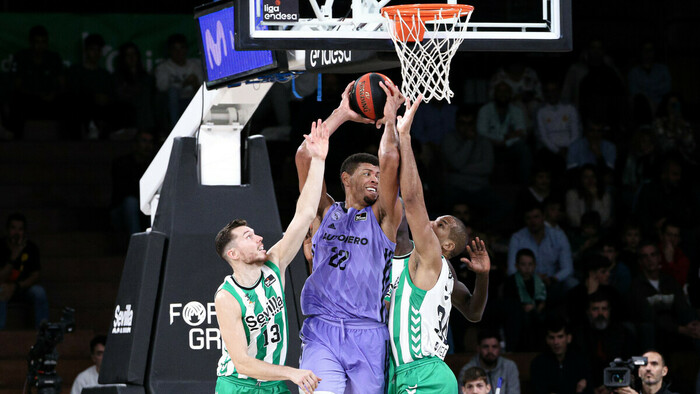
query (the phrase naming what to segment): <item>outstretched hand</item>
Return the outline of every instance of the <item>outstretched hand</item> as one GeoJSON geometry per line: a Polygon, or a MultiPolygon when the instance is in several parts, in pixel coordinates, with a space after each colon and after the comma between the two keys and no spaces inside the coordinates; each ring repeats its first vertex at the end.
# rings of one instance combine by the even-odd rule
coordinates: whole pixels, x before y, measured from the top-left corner
{"type": "Polygon", "coordinates": [[[312,123],[310,135],[305,134],[304,136],[307,148],[312,158],[316,158],[321,160],[325,160],[328,151],[329,139],[329,133],[326,125],[320,118],[317,121],[312,123]]]}
{"type": "Polygon", "coordinates": [[[318,382],[322,380],[322,379],[318,377],[310,370],[294,369],[290,378],[290,380],[296,384],[300,389],[303,393],[310,394],[314,392],[318,386],[318,382]]]}
{"type": "Polygon", "coordinates": [[[383,117],[376,121],[376,126],[378,130],[381,126],[390,123],[395,123],[397,112],[400,106],[405,101],[405,97],[402,95],[397,86],[392,83],[386,83],[386,81],[380,81],[379,85],[384,91],[386,95],[386,101],[383,112],[383,117]]]}
{"type": "Polygon", "coordinates": [[[405,99],[405,103],[406,109],[404,115],[397,117],[397,127],[399,135],[406,134],[410,133],[411,126],[417,109],[422,101],[422,95],[419,95],[418,99],[412,104],[408,98],[405,99]]]}
{"type": "Polygon", "coordinates": [[[484,243],[479,237],[478,237],[465,247],[469,257],[469,258],[464,257],[459,260],[466,264],[469,269],[478,274],[487,274],[490,269],[490,259],[484,243]]]}
{"type": "Polygon", "coordinates": [[[364,117],[353,110],[350,106],[350,93],[356,81],[351,81],[347,86],[341,96],[341,102],[336,110],[340,112],[344,120],[347,120],[359,123],[370,124],[374,123],[374,121],[370,119],[364,117]]]}

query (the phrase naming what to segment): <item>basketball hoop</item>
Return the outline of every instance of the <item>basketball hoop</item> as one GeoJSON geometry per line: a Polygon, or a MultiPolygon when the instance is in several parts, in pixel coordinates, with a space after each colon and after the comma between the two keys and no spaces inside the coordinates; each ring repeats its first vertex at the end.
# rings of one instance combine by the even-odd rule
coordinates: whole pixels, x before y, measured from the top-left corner
{"type": "Polygon", "coordinates": [[[427,102],[434,98],[438,100],[446,99],[448,103],[454,94],[449,87],[449,78],[450,62],[463,40],[463,34],[454,35],[450,33],[465,31],[474,7],[469,5],[453,4],[410,4],[384,7],[381,11],[390,34],[400,61],[403,81],[401,87],[402,93],[412,101],[416,100],[419,95],[423,93],[423,101],[427,102]],[[431,25],[430,31],[426,39],[426,25],[431,25]]]}

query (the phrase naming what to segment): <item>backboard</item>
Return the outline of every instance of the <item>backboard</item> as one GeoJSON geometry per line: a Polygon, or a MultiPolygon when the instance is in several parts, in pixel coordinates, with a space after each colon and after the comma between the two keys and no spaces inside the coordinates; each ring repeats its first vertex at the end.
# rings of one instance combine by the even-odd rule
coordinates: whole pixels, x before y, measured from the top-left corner
{"type": "MultiPolygon", "coordinates": [[[[235,43],[237,49],[251,50],[255,49],[300,50],[304,49],[393,51],[394,47],[380,12],[383,6],[411,3],[436,3],[441,1],[373,0],[236,0],[235,21],[236,32],[235,43]]],[[[459,0],[459,2],[473,5],[475,9],[466,30],[461,33],[427,30],[426,37],[437,35],[462,34],[464,38],[459,51],[527,51],[544,52],[567,51],[572,50],[571,0],[500,0],[496,2],[492,0],[459,0]]],[[[456,0],[443,0],[451,3],[456,4],[456,0]]]]}

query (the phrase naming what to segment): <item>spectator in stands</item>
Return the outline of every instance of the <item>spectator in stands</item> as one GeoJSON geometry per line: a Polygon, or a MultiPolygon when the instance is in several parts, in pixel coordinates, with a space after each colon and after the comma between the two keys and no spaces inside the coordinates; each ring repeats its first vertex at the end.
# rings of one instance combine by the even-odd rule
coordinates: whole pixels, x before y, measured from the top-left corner
{"type": "Polygon", "coordinates": [[[544,211],[545,225],[549,227],[563,231],[561,224],[565,221],[563,219],[564,217],[563,204],[561,200],[554,196],[550,196],[549,198],[545,199],[543,209],[544,211]]]}
{"type": "Polygon", "coordinates": [[[600,215],[595,211],[590,211],[583,214],[581,218],[580,227],[574,230],[571,236],[571,245],[572,255],[575,265],[575,269],[578,268],[576,264],[581,257],[595,247],[599,241],[602,235],[601,228],[601,222],[600,215]]]}
{"type": "Polygon", "coordinates": [[[585,118],[596,115],[600,117],[601,121],[617,130],[621,127],[627,107],[627,97],[623,79],[615,68],[606,63],[603,57],[594,57],[588,64],[588,72],[581,80],[579,92],[579,104],[578,109],[585,118]]]}
{"type": "Polygon", "coordinates": [[[139,48],[133,42],[128,42],[119,48],[114,75],[116,99],[122,114],[120,128],[153,131],[155,126],[154,111],[155,80],[144,68],[139,48]]]}
{"type": "Polygon", "coordinates": [[[147,226],[147,220],[142,214],[139,207],[139,180],[148,167],[155,153],[154,136],[151,132],[141,131],[135,137],[132,153],[115,159],[112,164],[112,202],[111,217],[113,226],[116,230],[130,235],[144,230],[147,226]]]}
{"type": "Polygon", "coordinates": [[[100,34],[90,34],[84,40],[82,62],[74,65],[68,69],[68,89],[71,99],[75,104],[72,119],[79,121],[79,128],[84,139],[98,139],[106,136],[114,130],[115,115],[114,110],[114,82],[112,76],[101,63],[102,52],[106,42],[100,34]]]}
{"type": "Polygon", "coordinates": [[[477,367],[481,368],[486,372],[487,378],[487,384],[491,386],[490,394],[494,394],[499,378],[502,379],[501,390],[500,392],[506,394],[520,393],[520,389],[519,374],[517,366],[513,361],[501,356],[501,344],[500,336],[497,331],[491,330],[480,330],[477,336],[478,343],[476,350],[476,355],[461,369],[458,377],[460,387],[464,386],[465,382],[464,378],[466,371],[473,367],[477,367]]]}
{"type": "Polygon", "coordinates": [[[697,204],[698,198],[691,184],[683,184],[683,165],[677,158],[669,157],[664,162],[658,179],[643,186],[640,192],[634,211],[642,221],[643,231],[648,234],[657,234],[663,221],[669,218],[675,219],[682,228],[689,228],[697,225],[698,215],[698,208],[697,204]]]}
{"type": "Polygon", "coordinates": [[[563,231],[545,226],[543,213],[541,206],[534,206],[526,210],[524,217],[526,226],[512,235],[509,243],[508,258],[508,275],[516,273],[516,257],[518,250],[527,249],[533,250],[537,264],[536,271],[555,297],[561,296],[565,290],[573,287],[578,283],[573,276],[573,266],[570,245],[568,239],[563,231]]]}
{"type": "Polygon", "coordinates": [[[156,67],[155,73],[156,81],[158,90],[167,96],[167,105],[170,124],[170,129],[174,126],[199,88],[203,81],[203,74],[202,67],[199,61],[195,59],[187,59],[188,46],[186,37],[182,34],[174,34],[169,37],[167,42],[168,54],[168,59],[156,67]]]}
{"type": "Polygon", "coordinates": [[[573,327],[575,327],[586,322],[586,313],[588,306],[589,298],[596,294],[602,294],[609,302],[609,306],[619,312],[618,317],[622,318],[623,308],[621,296],[609,283],[611,263],[607,258],[597,253],[589,253],[584,258],[582,263],[585,274],[584,279],[581,284],[567,292],[567,312],[569,321],[573,327]]]}
{"type": "Polygon", "coordinates": [[[632,315],[638,326],[638,331],[643,347],[650,348],[654,347],[664,351],[672,351],[691,348],[694,340],[696,347],[699,342],[700,336],[700,322],[694,310],[690,307],[680,286],[672,276],[661,272],[661,257],[657,246],[649,241],[640,243],[638,255],[641,275],[633,280],[630,295],[631,309],[632,315]]]}
{"type": "Polygon", "coordinates": [[[93,387],[98,387],[103,385],[98,384],[98,379],[106,343],[106,336],[102,335],[96,335],[90,342],[90,354],[94,365],[81,372],[76,378],[72,386],[70,394],[80,394],[84,388],[93,387]]]}
{"type": "Polygon", "coordinates": [[[27,221],[24,215],[15,213],[8,216],[6,224],[7,235],[0,242],[0,329],[4,328],[6,321],[7,302],[30,302],[34,308],[35,325],[37,329],[41,322],[49,318],[49,307],[46,293],[43,287],[38,283],[41,270],[39,249],[35,243],[28,239],[27,232],[27,221]]]}
{"type": "Polygon", "coordinates": [[[618,244],[611,236],[607,236],[602,238],[602,239],[598,246],[600,247],[599,253],[608,259],[611,263],[609,283],[612,286],[621,294],[627,294],[631,284],[631,271],[625,262],[618,260],[618,244]]]}
{"type": "Polygon", "coordinates": [[[618,259],[626,265],[630,270],[632,277],[635,277],[638,272],[638,259],[637,254],[642,237],[641,231],[641,227],[637,224],[633,222],[627,222],[624,226],[622,230],[621,244],[622,244],[618,259]]]}
{"type": "Polygon", "coordinates": [[[663,378],[668,374],[668,368],[662,355],[655,351],[648,351],[642,355],[647,358],[647,365],[638,367],[638,375],[641,380],[641,387],[638,392],[629,387],[617,388],[613,393],[620,394],[678,394],[670,391],[670,383],[664,383],[663,378]]]}
{"type": "Polygon", "coordinates": [[[662,258],[661,271],[670,275],[682,286],[686,286],[690,265],[690,261],[680,248],[681,236],[681,229],[679,225],[670,219],[666,219],[663,224],[660,231],[660,239],[659,248],[662,258]]]}
{"type": "Polygon", "coordinates": [[[29,34],[30,47],[16,53],[12,67],[13,85],[14,93],[10,100],[12,119],[8,119],[18,137],[22,136],[25,121],[32,119],[45,119],[57,121],[62,118],[61,113],[64,108],[61,103],[65,83],[64,68],[60,55],[53,51],[49,50],[49,33],[43,25],[36,25],[31,28],[29,34]]]}
{"type": "Polygon", "coordinates": [[[482,136],[477,133],[474,114],[462,110],[457,117],[457,123],[455,131],[446,135],[442,143],[442,156],[444,160],[446,195],[448,206],[461,201],[465,202],[479,212],[484,223],[497,223],[509,213],[510,209],[509,204],[491,188],[489,178],[493,170],[494,160],[493,147],[488,138],[482,136]]]}
{"type": "Polygon", "coordinates": [[[584,132],[583,137],[573,142],[569,148],[567,155],[567,169],[579,168],[586,164],[592,164],[601,169],[609,168],[614,170],[616,161],[616,148],[613,143],[603,138],[605,132],[610,129],[604,123],[589,117],[585,123],[584,132]]]}
{"type": "Polygon", "coordinates": [[[461,394],[487,394],[491,392],[492,388],[487,381],[486,372],[481,368],[477,367],[473,367],[466,370],[461,378],[464,378],[464,384],[460,386],[461,394]]]}
{"type": "Polygon", "coordinates": [[[533,393],[538,394],[563,393],[592,393],[590,381],[590,367],[583,356],[574,348],[569,346],[572,340],[572,336],[564,319],[555,317],[548,320],[546,336],[547,350],[533,359],[531,365],[531,381],[533,385],[533,393]]]}
{"type": "Polygon", "coordinates": [[[616,70],[612,58],[605,54],[604,46],[602,40],[598,39],[592,39],[581,53],[578,61],[571,65],[567,71],[562,88],[562,97],[565,102],[572,103],[576,108],[580,109],[580,93],[582,80],[587,76],[591,69],[600,66],[601,64],[616,70]]]}
{"type": "Polygon", "coordinates": [[[642,96],[651,106],[652,114],[663,98],[663,96],[670,92],[672,79],[668,67],[664,64],[656,62],[655,55],[655,47],[653,42],[647,41],[642,44],[641,51],[640,63],[633,67],[628,74],[628,84],[629,94],[633,99],[638,95],[642,96]]]}
{"type": "Polygon", "coordinates": [[[619,196],[619,205],[623,214],[629,214],[633,206],[638,192],[642,185],[651,181],[657,174],[660,159],[656,148],[655,137],[651,129],[647,127],[643,127],[638,129],[632,136],[631,144],[624,163],[621,175],[621,187],[618,192],[619,196]]]}
{"type": "Polygon", "coordinates": [[[546,199],[553,195],[552,184],[552,173],[551,169],[545,166],[538,166],[533,170],[529,184],[529,185],[521,190],[516,200],[518,205],[516,211],[518,215],[521,215],[524,209],[528,208],[534,205],[542,205],[546,199]]]}
{"type": "Polygon", "coordinates": [[[477,130],[479,134],[488,138],[494,145],[496,152],[496,160],[505,160],[512,163],[511,168],[517,176],[517,180],[522,184],[528,183],[532,159],[531,152],[526,144],[527,130],[525,115],[519,107],[511,103],[512,95],[512,89],[507,83],[501,82],[495,85],[493,101],[486,104],[479,110],[477,118],[477,130]]]}
{"type": "Polygon", "coordinates": [[[528,128],[531,128],[535,112],[539,107],[543,101],[542,86],[536,72],[533,68],[526,66],[523,58],[519,55],[514,55],[505,67],[499,69],[494,75],[491,80],[490,87],[490,96],[494,97],[495,88],[498,84],[503,82],[509,85],[513,94],[513,104],[521,108],[526,117],[528,128]]]}
{"type": "Polygon", "coordinates": [[[566,169],[566,159],[569,146],[581,136],[579,115],[575,107],[570,104],[563,103],[560,98],[560,87],[555,81],[545,83],[545,103],[537,112],[536,118],[537,138],[542,147],[537,156],[540,161],[559,175],[566,169]]]}
{"type": "Polygon", "coordinates": [[[598,213],[600,217],[601,225],[607,229],[612,223],[612,198],[610,194],[607,190],[597,171],[596,166],[592,164],[586,164],[580,167],[578,181],[575,188],[568,190],[566,194],[566,211],[569,225],[576,228],[580,227],[582,215],[588,212],[594,211],[598,213]]]}
{"type": "MultiPolygon", "coordinates": [[[[470,206],[468,204],[461,202],[452,205],[452,210],[451,214],[462,221],[466,225],[464,226],[469,226],[472,221],[471,212],[470,206]]],[[[473,233],[469,232],[470,236],[473,233]]]]}
{"type": "Polygon", "coordinates": [[[635,348],[632,333],[619,323],[619,319],[613,319],[612,314],[618,312],[612,305],[611,301],[604,293],[596,292],[588,297],[586,308],[586,321],[578,325],[572,324],[574,331],[572,346],[576,346],[580,353],[586,355],[590,363],[591,371],[591,377],[590,384],[596,393],[604,393],[603,376],[603,371],[615,358],[628,359],[635,354],[635,348]]]}
{"type": "Polygon", "coordinates": [[[683,111],[683,104],[678,94],[670,93],[664,96],[658,108],[654,122],[653,128],[657,137],[660,147],[663,152],[679,152],[685,161],[692,164],[697,164],[697,143],[692,125],[686,120],[683,111]]]}
{"type": "Polygon", "coordinates": [[[504,332],[506,337],[506,346],[509,351],[533,351],[538,349],[539,342],[535,339],[541,337],[541,330],[544,320],[547,295],[546,285],[539,276],[535,274],[537,263],[533,251],[529,249],[520,249],[516,254],[516,272],[507,278],[503,287],[503,300],[505,312],[504,332]]]}

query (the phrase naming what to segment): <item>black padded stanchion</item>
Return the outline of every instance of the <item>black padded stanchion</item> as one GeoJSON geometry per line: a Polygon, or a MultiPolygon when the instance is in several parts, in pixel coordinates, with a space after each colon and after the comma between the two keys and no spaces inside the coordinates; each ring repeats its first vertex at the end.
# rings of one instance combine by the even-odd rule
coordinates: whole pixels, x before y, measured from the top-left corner
{"type": "MultiPolygon", "coordinates": [[[[269,248],[282,237],[282,230],[275,198],[266,145],[261,135],[247,138],[247,183],[239,186],[202,186],[199,181],[198,152],[195,138],[175,138],[152,232],[165,236],[163,259],[150,256],[154,260],[143,263],[161,266],[152,328],[147,336],[140,329],[139,311],[135,310],[131,329],[134,336],[138,332],[139,349],[147,358],[144,383],[128,377],[117,382],[112,376],[123,378],[124,374],[110,376],[109,383],[143,384],[146,393],[213,393],[215,385],[217,362],[221,354],[221,339],[214,309],[214,292],[232,270],[215,252],[214,238],[218,231],[232,219],[243,218],[264,238],[264,244],[269,248]]],[[[287,360],[289,365],[296,366],[299,358],[300,344],[298,332],[301,322],[301,313],[297,298],[306,277],[305,262],[301,251],[287,271],[285,291],[290,329],[287,360]]],[[[111,366],[127,362],[127,357],[117,357],[110,354],[121,350],[111,346],[112,334],[108,339],[105,361],[111,358],[111,366]]],[[[128,366],[117,365],[119,372],[139,369],[132,354],[128,366]]],[[[128,286],[123,278],[119,293],[128,286]]],[[[99,391],[99,393],[112,393],[116,391],[99,391]]],[[[156,286],[150,280],[148,286],[156,286]]]]}

